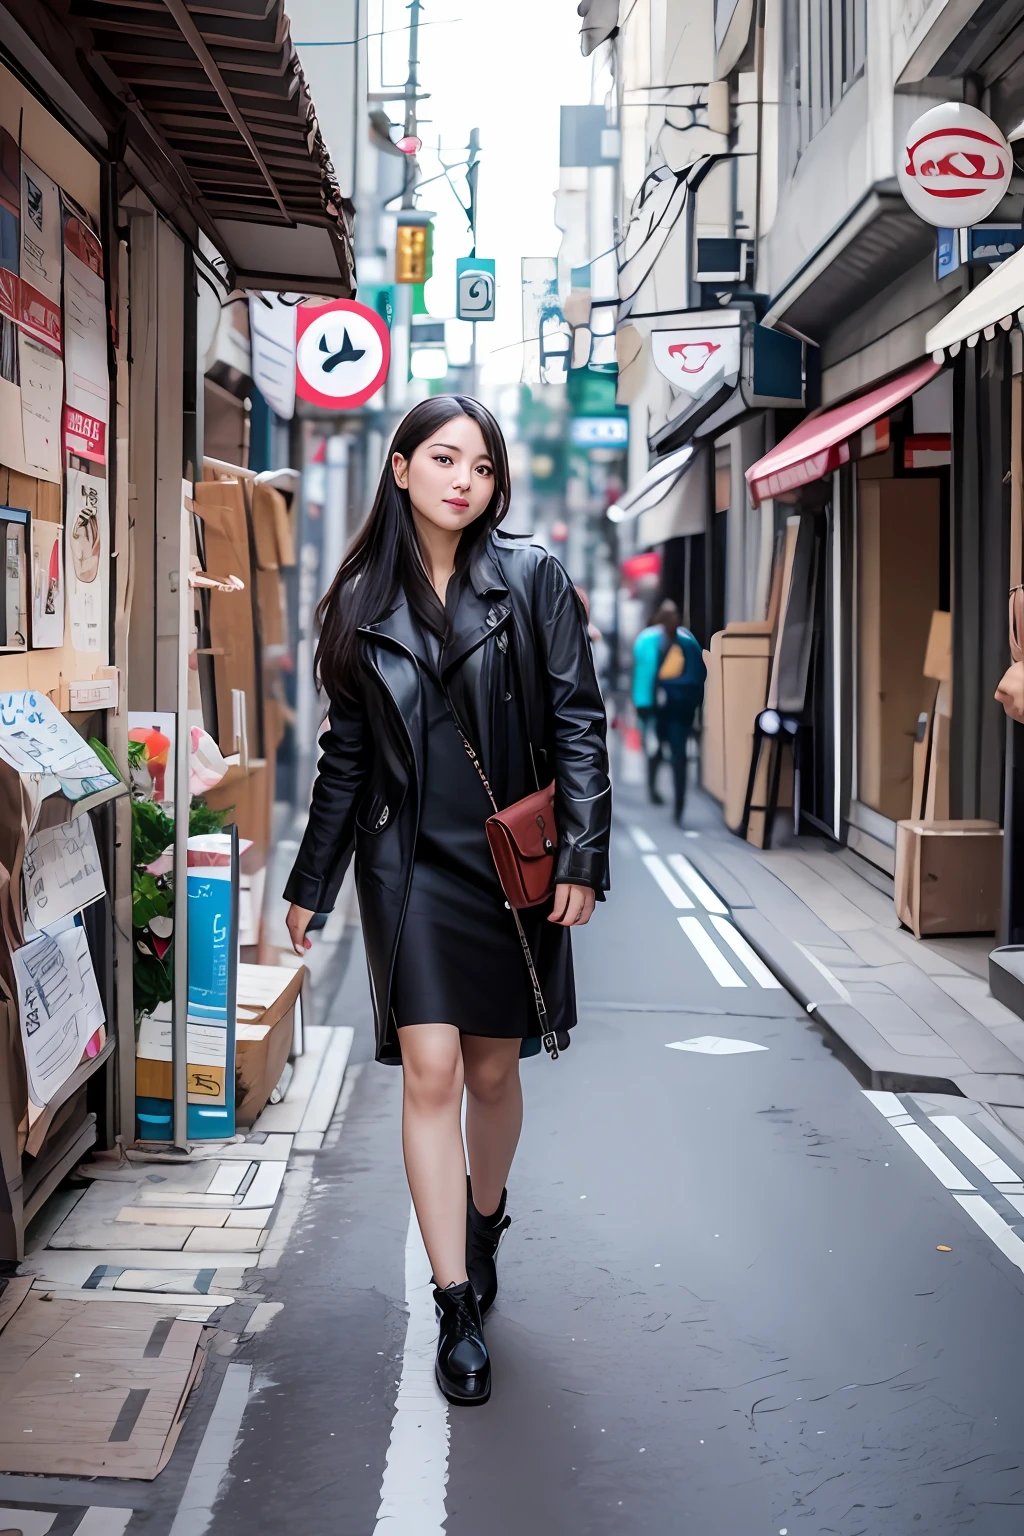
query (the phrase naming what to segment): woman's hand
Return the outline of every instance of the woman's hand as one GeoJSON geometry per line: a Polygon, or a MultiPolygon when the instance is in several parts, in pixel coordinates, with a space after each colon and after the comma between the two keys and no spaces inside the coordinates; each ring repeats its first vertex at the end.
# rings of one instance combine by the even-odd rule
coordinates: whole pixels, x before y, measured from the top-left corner
{"type": "Polygon", "coordinates": [[[294,952],[301,956],[312,947],[311,941],[306,935],[307,926],[314,915],[313,911],[292,904],[289,908],[286,920],[286,925],[291,939],[294,952]]]}
{"type": "Polygon", "coordinates": [[[573,884],[561,883],[555,887],[553,908],[548,921],[565,926],[582,926],[588,922],[594,910],[596,897],[594,892],[591,888],[573,884]]]}

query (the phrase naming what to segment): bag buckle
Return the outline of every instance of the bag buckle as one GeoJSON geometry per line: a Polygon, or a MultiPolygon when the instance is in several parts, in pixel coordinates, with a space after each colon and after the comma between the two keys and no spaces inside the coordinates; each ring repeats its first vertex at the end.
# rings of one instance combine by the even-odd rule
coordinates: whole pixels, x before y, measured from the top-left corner
{"type": "Polygon", "coordinates": [[[559,1053],[556,1036],[553,1032],[549,1031],[542,1036],[542,1041],[544,1048],[549,1054],[553,1061],[558,1059],[559,1053]]]}

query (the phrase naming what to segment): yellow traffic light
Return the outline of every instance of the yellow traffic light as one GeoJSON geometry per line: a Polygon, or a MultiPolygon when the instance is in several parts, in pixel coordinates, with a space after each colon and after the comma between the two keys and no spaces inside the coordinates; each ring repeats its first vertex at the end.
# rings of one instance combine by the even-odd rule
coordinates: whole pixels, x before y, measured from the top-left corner
{"type": "Polygon", "coordinates": [[[397,229],[395,272],[395,282],[402,284],[423,284],[430,278],[432,263],[432,226],[428,223],[400,223],[397,229]]]}

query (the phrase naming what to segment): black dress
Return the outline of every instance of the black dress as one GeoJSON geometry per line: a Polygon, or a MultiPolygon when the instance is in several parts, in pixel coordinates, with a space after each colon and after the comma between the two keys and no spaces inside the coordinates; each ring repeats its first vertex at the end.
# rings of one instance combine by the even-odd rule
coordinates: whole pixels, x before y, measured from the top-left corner
{"type": "MultiPolygon", "coordinates": [[[[520,939],[495,870],[483,825],[493,809],[477,772],[467,754],[438,671],[440,645],[432,635],[424,634],[423,684],[426,709],[426,767],[412,881],[394,967],[391,1001],[397,1027],[435,1021],[454,1025],[463,1033],[491,1038],[524,1039],[538,1033],[536,1011],[520,939]]],[[[547,906],[520,913],[535,959],[542,941],[547,906]]]]}

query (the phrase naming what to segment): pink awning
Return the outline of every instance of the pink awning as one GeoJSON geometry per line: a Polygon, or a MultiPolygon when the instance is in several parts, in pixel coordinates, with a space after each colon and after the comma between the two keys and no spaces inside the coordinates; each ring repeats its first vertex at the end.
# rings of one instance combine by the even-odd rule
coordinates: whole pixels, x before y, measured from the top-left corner
{"type": "Polygon", "coordinates": [[[745,472],[754,506],[765,499],[778,496],[828,475],[855,455],[851,450],[851,439],[924,386],[940,371],[941,365],[929,359],[857,399],[823,412],[804,422],[745,472]]]}

